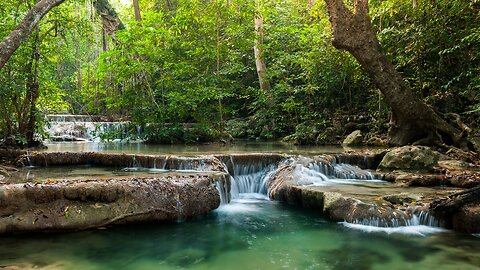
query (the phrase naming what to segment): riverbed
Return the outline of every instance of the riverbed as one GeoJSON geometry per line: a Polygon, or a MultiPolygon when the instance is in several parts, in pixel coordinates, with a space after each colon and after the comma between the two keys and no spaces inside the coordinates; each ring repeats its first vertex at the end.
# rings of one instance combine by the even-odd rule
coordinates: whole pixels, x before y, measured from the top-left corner
{"type": "MultiPolygon", "coordinates": [[[[167,223],[149,223],[107,227],[79,232],[48,234],[28,234],[9,236],[0,236],[0,267],[10,266],[19,267],[11,269],[403,269],[480,269],[480,238],[474,235],[457,233],[440,228],[424,226],[415,226],[377,229],[371,226],[353,226],[349,224],[331,222],[323,218],[320,214],[269,200],[265,195],[254,193],[241,193],[229,204],[223,204],[216,210],[201,218],[167,223]]],[[[50,145],[49,151],[94,151],[118,153],[197,155],[201,154],[265,152],[305,154],[336,153],[344,151],[340,148],[307,148],[259,143],[255,142],[229,146],[210,145],[206,146],[151,146],[136,144],[60,143],[50,145]]],[[[165,172],[159,171],[80,166],[27,168],[17,182],[41,182],[53,179],[80,180],[84,179],[151,175],[165,172]]],[[[358,185],[347,185],[352,191],[365,196],[371,196],[367,188],[386,189],[382,183],[370,183],[358,185]]],[[[342,188],[345,183],[332,183],[330,189],[342,188]]]]}

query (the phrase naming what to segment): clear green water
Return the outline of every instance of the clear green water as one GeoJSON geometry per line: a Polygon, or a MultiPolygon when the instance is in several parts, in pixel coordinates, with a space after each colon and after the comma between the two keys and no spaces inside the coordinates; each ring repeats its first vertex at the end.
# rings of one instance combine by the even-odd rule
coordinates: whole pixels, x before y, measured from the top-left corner
{"type": "MultiPolygon", "coordinates": [[[[480,237],[448,231],[419,235],[415,228],[407,230],[395,230],[401,233],[369,232],[347,228],[340,224],[327,221],[318,214],[266,200],[258,194],[221,207],[202,219],[172,223],[154,223],[112,227],[72,233],[0,236],[0,269],[158,269],[352,269],[367,270],[386,269],[393,270],[416,269],[435,269],[480,269],[480,237]]],[[[230,146],[207,145],[199,146],[153,146],[138,144],[61,143],[49,145],[49,151],[90,151],[159,154],[193,155],[241,152],[322,153],[343,152],[341,147],[297,147],[271,143],[244,142],[230,146]]],[[[64,179],[68,180],[133,176],[143,176],[151,172],[126,172],[118,168],[102,168],[83,166],[30,168],[20,171],[14,182],[43,181],[50,179],[64,179]]],[[[357,186],[352,192],[363,192],[369,194],[370,190],[363,191],[357,186]]]]}
{"type": "Polygon", "coordinates": [[[239,202],[222,207],[202,219],[177,223],[141,224],[114,227],[73,233],[7,236],[0,236],[0,268],[12,265],[37,269],[210,269],[397,269],[480,269],[480,239],[470,235],[464,235],[448,231],[426,236],[417,236],[400,234],[370,233],[349,229],[338,224],[326,221],[317,214],[286,206],[276,202],[261,200],[244,199],[239,202]]]}

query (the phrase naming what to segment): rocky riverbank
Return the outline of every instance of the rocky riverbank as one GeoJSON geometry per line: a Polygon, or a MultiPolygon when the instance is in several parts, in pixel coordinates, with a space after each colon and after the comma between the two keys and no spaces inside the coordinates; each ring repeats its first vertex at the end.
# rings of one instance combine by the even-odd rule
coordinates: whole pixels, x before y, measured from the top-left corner
{"type": "Polygon", "coordinates": [[[11,173],[2,169],[4,179],[0,184],[0,202],[3,208],[0,212],[0,232],[76,230],[119,223],[144,221],[173,220],[200,216],[218,207],[221,198],[227,204],[235,187],[236,192],[249,185],[256,186],[243,192],[266,192],[268,186],[270,198],[312,209],[334,221],[374,224],[378,226],[397,226],[410,225],[421,217],[424,224],[440,224],[451,229],[474,233],[480,232],[480,195],[471,191],[480,185],[479,163],[456,160],[425,147],[408,146],[389,150],[367,151],[315,156],[291,156],[279,154],[229,154],[187,157],[158,155],[140,155],[85,153],[0,152],[2,159],[10,164],[59,167],[84,165],[123,168],[152,168],[167,171],[159,177],[96,178],[71,181],[53,180],[15,184],[7,178],[11,173]],[[235,185],[230,181],[234,178],[242,182],[235,185]],[[188,173],[174,173],[181,170],[188,173]]]}
{"type": "Polygon", "coordinates": [[[149,178],[109,179],[82,181],[51,181],[44,183],[0,184],[0,233],[13,233],[33,231],[54,231],[77,230],[106,226],[113,224],[147,221],[171,221],[188,219],[204,215],[219,206],[220,198],[214,184],[218,179],[211,175],[192,175],[188,176],[168,176],[149,178]]]}

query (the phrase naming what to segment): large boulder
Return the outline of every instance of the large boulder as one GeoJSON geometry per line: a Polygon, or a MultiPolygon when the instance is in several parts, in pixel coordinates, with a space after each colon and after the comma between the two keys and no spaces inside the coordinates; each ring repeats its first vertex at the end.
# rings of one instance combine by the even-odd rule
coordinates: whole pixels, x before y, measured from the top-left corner
{"type": "Polygon", "coordinates": [[[440,156],[439,152],[434,151],[427,147],[421,146],[405,146],[396,148],[386,153],[378,167],[379,169],[396,170],[402,170],[427,171],[432,170],[434,166],[436,166],[440,156]]]}
{"type": "Polygon", "coordinates": [[[362,144],[363,140],[363,136],[360,130],[355,130],[346,137],[342,143],[342,145],[347,146],[351,146],[358,145],[362,144]]]}
{"type": "Polygon", "coordinates": [[[215,178],[223,175],[206,175],[174,175],[152,178],[115,179],[82,181],[53,181],[45,183],[4,184],[0,186],[0,233],[10,233],[34,231],[55,231],[78,230],[104,226],[112,224],[146,221],[170,221],[187,219],[203,215],[218,207],[220,203],[220,196],[214,185],[215,178]]]}

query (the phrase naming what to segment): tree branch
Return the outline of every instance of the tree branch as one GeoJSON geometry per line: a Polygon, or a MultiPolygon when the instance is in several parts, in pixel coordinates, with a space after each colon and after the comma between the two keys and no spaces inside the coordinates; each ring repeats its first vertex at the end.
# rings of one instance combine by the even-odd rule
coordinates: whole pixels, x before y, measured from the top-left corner
{"type": "Polygon", "coordinates": [[[15,28],[0,44],[0,69],[4,67],[4,66],[11,56],[16,50],[20,45],[23,40],[28,36],[39,23],[42,18],[53,8],[59,5],[66,0],[41,0],[36,4],[35,4],[25,17],[15,28]]]}

